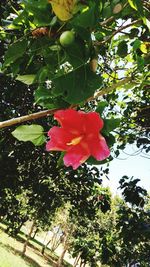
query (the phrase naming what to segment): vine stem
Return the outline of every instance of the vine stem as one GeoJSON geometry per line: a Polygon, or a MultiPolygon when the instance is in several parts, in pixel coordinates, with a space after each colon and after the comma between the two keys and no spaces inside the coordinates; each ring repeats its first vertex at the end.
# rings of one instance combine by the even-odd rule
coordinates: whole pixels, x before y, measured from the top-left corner
{"type": "MultiPolygon", "coordinates": [[[[58,109],[53,109],[49,110],[46,110],[30,114],[23,116],[0,122],[0,129],[14,125],[24,122],[34,120],[42,117],[46,117],[46,116],[54,114],[58,109]]],[[[111,86],[105,88],[95,93],[94,96],[91,97],[86,100],[85,103],[95,99],[102,95],[110,93],[110,92],[118,87],[122,86],[127,83],[131,81],[133,79],[130,77],[128,77],[116,83],[115,83],[111,86]]],[[[76,105],[71,105],[70,108],[75,108],[78,106],[76,105]]]]}

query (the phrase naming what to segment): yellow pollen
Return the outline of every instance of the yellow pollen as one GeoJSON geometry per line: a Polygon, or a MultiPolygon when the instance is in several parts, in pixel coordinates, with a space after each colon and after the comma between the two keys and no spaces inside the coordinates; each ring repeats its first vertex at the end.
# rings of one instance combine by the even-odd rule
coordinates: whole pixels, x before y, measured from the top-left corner
{"type": "Polygon", "coordinates": [[[71,140],[72,141],[66,144],[68,145],[75,145],[79,144],[83,137],[82,136],[78,136],[80,137],[77,137],[71,140]]]}

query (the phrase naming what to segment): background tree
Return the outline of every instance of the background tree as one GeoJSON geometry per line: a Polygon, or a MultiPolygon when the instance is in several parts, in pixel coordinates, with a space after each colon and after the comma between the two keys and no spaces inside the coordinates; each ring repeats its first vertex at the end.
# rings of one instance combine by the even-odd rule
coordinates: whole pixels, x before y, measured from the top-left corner
{"type": "MultiPolygon", "coordinates": [[[[104,121],[104,127],[102,133],[111,149],[111,156],[107,160],[98,162],[91,158],[86,162],[90,164],[102,164],[108,162],[119,155],[120,149],[124,149],[126,144],[136,143],[140,152],[149,153],[149,123],[148,119],[149,111],[149,39],[148,35],[149,25],[149,2],[136,0],[108,1],[98,0],[80,1],[76,4],[71,1],[57,9],[54,1],[41,0],[11,1],[1,1],[1,12],[2,16],[0,32],[1,74],[2,89],[0,123],[0,145],[1,149],[0,162],[3,167],[0,171],[1,182],[0,191],[0,215],[10,223],[9,230],[16,234],[24,222],[28,220],[36,221],[36,225],[49,226],[51,220],[57,209],[67,202],[71,205],[70,218],[82,226],[73,234],[72,251],[82,259],[81,264],[88,262],[96,266],[98,260],[113,266],[122,266],[126,259],[126,264],[138,258],[145,267],[149,261],[147,252],[149,248],[148,237],[149,213],[143,208],[146,204],[146,191],[136,186],[137,180],[126,182],[126,177],[120,182],[125,200],[131,204],[120,201],[116,210],[108,212],[104,218],[98,209],[104,212],[110,208],[108,191],[99,193],[100,174],[96,168],[90,168],[83,164],[79,169],[75,171],[62,165],[63,154],[45,152],[46,133],[55,123],[49,114],[53,114],[56,109],[75,108],[85,111],[93,110],[99,112],[104,121]],[[19,142],[12,137],[11,132],[21,141],[32,141],[27,143],[19,142]],[[21,125],[27,120],[26,132],[21,125]],[[85,220],[90,228],[85,232],[85,220]],[[135,238],[130,235],[134,232],[138,236],[135,238]],[[13,128],[19,122],[19,128],[13,128]],[[142,241],[146,245],[143,249],[142,241]],[[80,240],[76,237],[81,234],[80,240]],[[92,233],[93,239],[89,238],[92,233]],[[33,124],[29,121],[33,119],[33,124]]],[[[108,174],[107,168],[100,173],[108,174]]],[[[148,157],[147,153],[142,155],[148,157]]]]}

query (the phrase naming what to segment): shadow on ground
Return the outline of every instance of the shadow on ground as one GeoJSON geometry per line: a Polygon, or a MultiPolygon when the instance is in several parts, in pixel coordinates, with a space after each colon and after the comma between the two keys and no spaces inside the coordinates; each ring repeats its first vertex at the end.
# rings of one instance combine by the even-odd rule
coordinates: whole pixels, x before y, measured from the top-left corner
{"type": "MultiPolygon", "coordinates": [[[[43,259],[48,266],[48,264],[52,267],[56,267],[58,258],[59,257],[54,254],[52,256],[51,251],[49,248],[46,248],[46,249],[48,253],[45,252],[44,257],[41,253],[41,250],[38,248],[34,246],[34,244],[29,243],[28,246],[29,248],[33,249],[35,254],[43,259]]],[[[26,255],[24,256],[22,256],[22,252],[21,251],[14,248],[8,244],[7,245],[0,242],[0,245],[9,251],[10,251],[16,255],[18,255],[22,257],[27,263],[32,264],[33,267],[44,267],[30,257],[26,255]]],[[[15,236],[15,239],[19,242],[23,244],[24,243],[26,239],[26,236],[21,230],[20,233],[22,236],[19,235],[15,236]]],[[[41,246],[42,249],[42,243],[37,240],[33,239],[31,239],[33,242],[41,246]]],[[[73,266],[72,265],[65,261],[64,262],[64,266],[69,267],[73,266]]],[[[6,230],[1,226],[0,225],[0,229],[6,233],[7,234],[8,234],[6,230]]]]}
{"type": "MultiPolygon", "coordinates": [[[[4,248],[8,251],[12,252],[13,254],[21,256],[21,258],[25,260],[26,262],[30,264],[34,267],[44,267],[41,265],[30,257],[26,255],[24,256],[22,256],[22,252],[21,251],[16,249],[9,245],[4,244],[1,242],[0,241],[0,246],[4,248]]],[[[54,267],[56,266],[56,263],[54,262],[46,256],[44,256],[43,259],[48,262],[46,263],[49,264],[54,267]]],[[[38,254],[38,251],[34,252],[39,256],[41,256],[39,252],[38,254]]],[[[35,251],[35,248],[34,249],[35,251]]]]}

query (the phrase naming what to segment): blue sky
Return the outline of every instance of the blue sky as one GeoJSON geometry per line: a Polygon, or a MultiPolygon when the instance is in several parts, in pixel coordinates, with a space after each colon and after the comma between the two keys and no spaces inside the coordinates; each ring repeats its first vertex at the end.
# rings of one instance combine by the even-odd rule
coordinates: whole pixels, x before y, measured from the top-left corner
{"type": "MultiPolygon", "coordinates": [[[[120,190],[116,190],[119,186],[119,180],[123,177],[121,176],[126,175],[130,177],[135,176],[133,177],[138,178],[141,180],[138,184],[143,187],[150,193],[150,154],[145,155],[141,154],[140,153],[136,155],[136,151],[139,149],[134,145],[127,145],[126,149],[119,155],[119,157],[110,162],[109,171],[110,169],[109,176],[109,181],[107,178],[103,178],[103,185],[105,186],[109,186],[113,194],[120,193],[120,190]],[[132,155],[135,154],[134,156],[132,155]]],[[[119,78],[123,78],[124,76],[124,71],[120,71],[118,72],[119,78]]],[[[132,63],[129,61],[127,66],[129,68],[132,67],[132,63]]],[[[129,33],[131,28],[128,28],[123,31],[129,33]]],[[[130,23],[132,21],[128,20],[123,24],[125,25],[130,23]]],[[[122,22],[122,20],[118,20],[119,25],[121,26],[122,22]]],[[[118,39],[118,35],[123,35],[120,33],[114,37],[118,39]]],[[[121,93],[120,91],[120,96],[122,96],[121,93]]],[[[114,62],[111,63],[114,64],[114,62]]]]}
{"type": "Polygon", "coordinates": [[[124,175],[126,175],[130,177],[133,176],[140,179],[139,185],[143,187],[148,191],[150,192],[150,159],[143,157],[144,156],[142,153],[135,156],[131,156],[134,152],[138,150],[135,145],[128,145],[124,152],[121,152],[121,153],[118,158],[114,159],[110,164],[109,171],[110,169],[109,176],[110,180],[106,179],[108,178],[103,178],[103,185],[105,186],[109,186],[113,194],[119,193],[120,190],[117,190],[119,183],[120,178],[124,175]],[[131,155],[124,154],[127,153],[131,155]]]}

